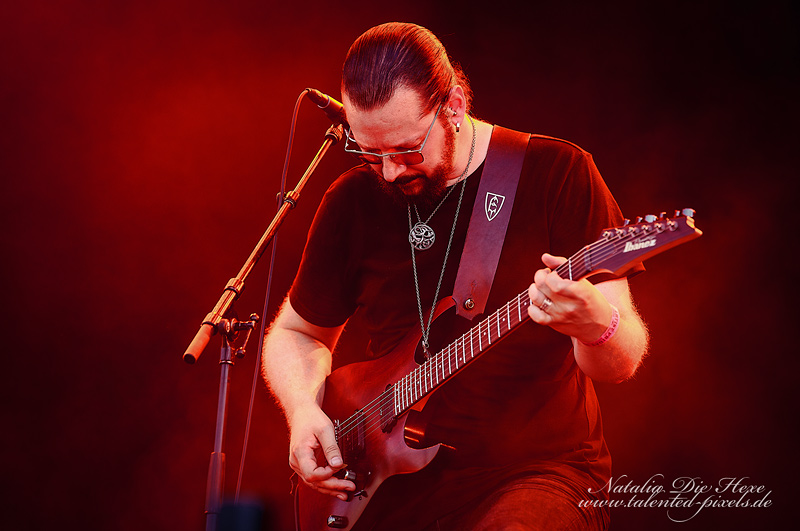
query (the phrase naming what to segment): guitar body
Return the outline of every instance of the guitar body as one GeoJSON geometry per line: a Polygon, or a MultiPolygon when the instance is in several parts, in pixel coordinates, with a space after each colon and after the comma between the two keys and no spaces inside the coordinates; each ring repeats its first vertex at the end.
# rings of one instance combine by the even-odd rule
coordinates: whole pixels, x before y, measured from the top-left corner
{"type": "MultiPolygon", "coordinates": [[[[356,473],[357,492],[348,502],[318,492],[300,481],[297,488],[297,516],[300,531],[351,529],[380,485],[391,475],[417,472],[428,465],[440,449],[439,444],[426,448],[416,449],[410,447],[405,436],[407,429],[412,443],[420,441],[419,428],[408,418],[422,408],[426,400],[421,400],[412,410],[402,414],[388,432],[380,428],[368,430],[362,454],[353,461],[344,450],[347,469],[356,473]]],[[[378,416],[381,409],[368,407],[387,387],[418,367],[414,357],[422,336],[419,329],[412,329],[390,353],[375,360],[350,364],[336,370],[327,378],[322,409],[333,421],[346,419],[362,408],[368,416],[378,416]]],[[[436,307],[434,319],[455,305],[451,298],[444,298],[436,307]]]]}

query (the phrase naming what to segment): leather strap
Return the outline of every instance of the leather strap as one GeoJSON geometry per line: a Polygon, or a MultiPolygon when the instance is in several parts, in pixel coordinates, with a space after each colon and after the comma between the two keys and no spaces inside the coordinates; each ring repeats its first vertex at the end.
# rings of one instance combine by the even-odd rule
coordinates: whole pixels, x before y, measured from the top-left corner
{"type": "Polygon", "coordinates": [[[495,275],[509,221],[530,135],[498,126],[494,126],[481,180],[472,213],[455,283],[453,297],[456,303],[456,314],[471,320],[483,313],[495,275]]]}

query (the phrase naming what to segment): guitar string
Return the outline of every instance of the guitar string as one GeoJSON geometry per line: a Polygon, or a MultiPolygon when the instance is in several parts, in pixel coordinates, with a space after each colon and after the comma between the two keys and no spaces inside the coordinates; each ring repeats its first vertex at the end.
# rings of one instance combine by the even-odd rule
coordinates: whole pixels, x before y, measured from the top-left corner
{"type": "MultiPolygon", "coordinates": [[[[391,403],[395,395],[403,394],[403,404],[408,403],[412,405],[431,392],[453,374],[477,357],[472,351],[475,332],[480,340],[482,326],[486,324],[487,343],[491,344],[491,321],[494,317],[498,328],[498,340],[527,319],[521,317],[521,305],[526,307],[530,305],[526,290],[457,339],[425,363],[414,369],[381,394],[356,415],[352,415],[339,429],[342,435],[349,435],[353,428],[351,424],[359,422],[357,417],[364,416],[365,437],[370,436],[376,429],[384,424],[384,417],[380,414],[384,406],[391,403]],[[510,319],[512,302],[516,304],[518,319],[512,326],[510,319]],[[507,316],[505,333],[500,328],[500,315],[505,311],[507,316]],[[470,342],[470,360],[466,360],[466,349],[467,335],[470,342]],[[461,367],[458,360],[459,340],[464,361],[461,367]],[[375,415],[377,406],[378,418],[368,422],[367,417],[375,415]],[[454,354],[456,371],[451,370],[454,354]],[[399,385],[401,389],[395,394],[395,388],[399,385]],[[444,366],[446,361],[448,365],[448,372],[444,366]],[[441,368],[442,380],[438,375],[441,368]]],[[[616,229],[607,237],[586,246],[554,270],[563,278],[565,273],[572,277],[572,262],[579,261],[588,253],[594,253],[593,259],[601,262],[618,251],[612,249],[631,237],[642,235],[639,231],[620,231],[624,229],[616,229]]],[[[394,420],[407,410],[409,406],[394,414],[398,405],[395,400],[392,418],[394,420]]],[[[657,228],[652,234],[664,232],[669,227],[662,225],[662,229],[657,228]]],[[[591,267],[586,267],[587,272],[592,271],[591,267]]],[[[479,349],[478,356],[482,353],[484,349],[479,349]]]]}
{"type": "MultiPolygon", "coordinates": [[[[458,342],[461,341],[465,360],[467,335],[471,346],[477,332],[480,340],[481,330],[486,324],[487,343],[491,344],[491,327],[495,325],[500,326],[500,315],[504,312],[509,314],[512,302],[517,301],[516,311],[520,311],[519,300],[527,294],[525,290],[442,350],[424,363],[405,375],[392,386],[380,394],[363,408],[339,425],[339,435],[348,435],[360,422],[359,417],[368,417],[378,412],[377,428],[383,424],[382,409],[393,400],[397,384],[401,386],[400,394],[412,405],[431,392],[447,378],[462,368],[468,361],[459,366],[456,357],[456,371],[449,370],[450,374],[446,374],[442,380],[438,381],[439,367],[444,376],[444,363],[452,361],[453,354],[458,355],[458,342]],[[432,377],[436,373],[437,382],[433,384],[432,377]],[[490,322],[495,317],[495,323],[490,322]]],[[[636,234],[628,230],[622,234],[612,233],[610,238],[604,238],[584,247],[554,270],[563,278],[565,274],[569,274],[575,261],[583,266],[583,258],[591,252],[595,262],[601,262],[616,253],[613,248],[636,234]]],[[[498,335],[498,339],[525,320],[524,318],[513,325],[506,323],[506,330],[498,335]]],[[[372,433],[376,426],[369,426],[367,434],[372,433]]],[[[476,357],[471,353],[469,362],[476,357]]],[[[393,409],[392,418],[398,417],[393,409]]],[[[404,408],[400,413],[406,412],[404,408]]],[[[587,267],[587,272],[592,269],[587,267]]]]}
{"type": "MultiPolygon", "coordinates": [[[[347,435],[360,423],[359,418],[379,413],[378,426],[384,423],[380,413],[383,408],[390,403],[395,393],[395,387],[399,384],[404,387],[401,392],[408,391],[404,396],[412,404],[428,394],[444,381],[442,380],[428,387],[429,378],[425,374],[431,365],[436,366],[440,360],[443,368],[444,361],[450,361],[453,353],[449,351],[455,347],[457,353],[459,339],[464,346],[467,340],[464,336],[469,336],[470,345],[474,339],[475,329],[480,336],[480,331],[485,323],[490,345],[491,336],[490,327],[497,323],[499,327],[500,314],[504,311],[509,313],[512,300],[482,321],[475,327],[457,339],[430,359],[404,376],[388,389],[380,394],[363,408],[340,424],[338,432],[342,435],[347,435]],[[490,322],[495,317],[495,323],[490,322]]],[[[572,262],[582,263],[582,258],[589,253],[595,253],[594,259],[601,262],[615,253],[612,248],[634,234],[627,232],[616,239],[603,239],[586,246],[554,270],[561,276],[568,273],[572,262]]],[[[527,294],[527,290],[517,296],[514,300],[518,300],[527,294]]],[[[461,369],[456,361],[456,371],[461,369]]],[[[393,410],[392,417],[399,416],[393,410]]],[[[502,335],[506,333],[511,330],[509,327],[502,335]]],[[[434,367],[436,375],[439,369],[434,367]]],[[[518,326],[524,319],[514,325],[518,326]]],[[[470,361],[475,357],[471,356],[470,361]]]]}
{"type": "MultiPolygon", "coordinates": [[[[396,393],[403,398],[403,403],[414,403],[429,393],[450,376],[445,372],[444,363],[448,364],[450,374],[452,374],[452,361],[455,354],[456,372],[463,367],[459,365],[458,354],[460,341],[464,360],[466,360],[466,345],[469,340],[471,348],[477,334],[479,341],[485,324],[487,343],[491,344],[491,328],[497,325],[499,333],[498,339],[520,323],[523,319],[511,325],[507,321],[505,333],[500,330],[501,313],[510,314],[512,304],[516,301],[516,312],[521,313],[520,300],[526,297],[527,289],[488,317],[425,363],[414,369],[360,410],[358,415],[353,415],[338,427],[341,435],[348,435],[355,425],[358,425],[360,417],[367,417],[379,412],[378,425],[384,424],[383,409],[390,404],[396,393]],[[439,371],[444,375],[443,380],[439,381],[439,371]],[[399,392],[395,393],[397,385],[401,386],[399,392]],[[437,382],[433,382],[434,374],[437,382]]],[[[555,270],[561,274],[566,273],[569,268],[567,261],[555,270]]],[[[592,249],[585,249],[570,258],[571,262],[592,249]]],[[[594,258],[605,259],[610,253],[598,253],[594,258]]],[[[592,243],[596,250],[607,251],[609,246],[605,244],[605,249],[592,243]]],[[[396,402],[392,412],[392,417],[400,416],[394,414],[398,406],[396,402]]],[[[470,354],[470,361],[474,358],[474,354],[470,354]]],[[[604,240],[599,243],[610,243],[604,240]]]]}
{"type": "MultiPolygon", "coordinates": [[[[394,385],[373,400],[380,403],[369,405],[340,425],[339,430],[344,435],[348,435],[353,428],[352,423],[359,423],[359,416],[368,417],[377,413],[379,417],[368,425],[364,422],[369,434],[388,419],[382,415],[384,407],[391,404],[395,394],[403,396],[403,403],[412,404],[428,394],[450,376],[477,357],[472,346],[477,336],[489,336],[488,344],[491,339],[491,329],[497,327],[499,331],[498,339],[526,320],[527,312],[523,314],[521,309],[530,304],[526,296],[527,292],[523,292],[440,352],[402,378],[394,385]],[[510,316],[512,308],[518,316],[513,323],[507,320],[501,328],[502,319],[500,315],[504,313],[510,316]],[[471,353],[467,354],[468,344],[471,353]],[[394,393],[399,385],[400,391],[394,393]],[[377,421],[377,426],[372,424],[377,421]]],[[[394,415],[394,409],[392,419],[400,415],[394,415]]],[[[483,350],[477,350],[479,355],[483,350]]],[[[409,407],[403,407],[403,412],[409,407]]]]}
{"type": "MultiPolygon", "coordinates": [[[[463,363],[456,359],[456,371],[451,371],[450,375],[453,374],[478,356],[474,354],[470,354],[470,359],[466,360],[467,355],[466,350],[466,340],[462,341],[461,348],[456,344],[462,339],[460,338],[438,354],[434,360],[434,356],[425,364],[412,371],[409,375],[416,373],[418,378],[413,378],[415,386],[424,388],[419,398],[410,395],[410,401],[415,402],[432,391],[437,386],[441,384],[447,377],[429,387],[428,384],[431,380],[428,376],[433,376],[434,372],[437,376],[440,371],[444,374],[444,363],[451,360],[454,354],[458,359],[459,349],[463,350],[463,363]],[[430,371],[420,370],[430,365],[430,371]]],[[[382,416],[380,410],[377,411],[373,408],[372,410],[363,412],[364,420],[364,438],[371,436],[375,431],[383,426],[386,419],[382,416]]],[[[526,291],[516,296],[517,306],[525,306],[529,305],[529,301],[525,302],[527,300],[526,291]]],[[[505,335],[527,319],[523,317],[510,326],[506,325],[506,330],[501,333],[505,335]]],[[[390,389],[381,394],[379,397],[385,399],[383,403],[390,402],[394,391],[390,389]]],[[[489,317],[480,324],[486,322],[487,326],[495,326],[489,322],[489,317]]],[[[510,311],[511,302],[505,306],[508,306],[507,310],[510,311]]],[[[411,394],[416,395],[416,390],[413,390],[411,394]]],[[[351,430],[349,430],[345,435],[349,435],[351,430]]],[[[520,315],[522,310],[518,308],[520,315]]],[[[498,310],[497,314],[502,313],[498,310]]]]}

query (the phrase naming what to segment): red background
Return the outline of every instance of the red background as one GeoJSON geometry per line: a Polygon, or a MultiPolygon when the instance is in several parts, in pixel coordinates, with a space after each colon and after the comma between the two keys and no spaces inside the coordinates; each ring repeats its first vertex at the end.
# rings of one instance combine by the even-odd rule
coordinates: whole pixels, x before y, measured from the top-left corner
{"type": "MultiPolygon", "coordinates": [[[[598,385],[616,474],[640,484],[659,473],[664,485],[683,475],[714,483],[724,477],[743,477],[772,491],[769,509],[706,509],[688,523],[672,523],[663,509],[616,509],[613,529],[771,528],[794,502],[795,452],[790,442],[796,419],[797,336],[793,256],[798,104],[797,10],[787,2],[761,2],[757,8],[729,2],[622,2],[609,7],[586,2],[493,2],[489,5],[351,2],[341,4],[189,0],[83,2],[33,1],[5,6],[0,29],[2,129],[4,329],[4,529],[202,529],[207,463],[213,442],[218,380],[216,339],[195,366],[185,365],[180,356],[229,278],[235,275],[273,215],[293,104],[307,85],[338,96],[339,68],[349,44],[369,26],[391,20],[415,21],[435,31],[472,79],[478,116],[514,128],[570,139],[590,151],[628,218],[693,206],[704,237],[650,260],[647,273],[633,280],[633,291],[653,334],[651,354],[635,380],[616,386],[598,385]]],[[[290,508],[285,426],[260,381],[242,489],[273,509],[278,527],[286,527],[290,508]]],[[[323,190],[351,162],[337,146],[324,161],[280,235],[270,316],[291,282],[311,218],[323,190]]],[[[227,452],[227,495],[235,489],[256,349],[252,343],[249,356],[233,369],[227,452]]],[[[292,186],[317,148],[328,124],[308,102],[301,110],[290,177],[292,186]]],[[[236,306],[241,314],[262,311],[268,253],[236,306]]]]}

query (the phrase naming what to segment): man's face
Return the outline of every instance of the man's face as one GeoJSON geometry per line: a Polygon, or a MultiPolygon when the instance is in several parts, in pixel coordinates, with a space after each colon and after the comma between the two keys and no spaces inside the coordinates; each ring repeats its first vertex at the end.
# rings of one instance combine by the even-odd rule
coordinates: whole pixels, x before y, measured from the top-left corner
{"type": "Polygon", "coordinates": [[[419,203],[428,203],[440,198],[446,187],[446,182],[454,178],[455,134],[452,128],[445,126],[444,114],[441,110],[439,116],[433,124],[436,108],[426,114],[423,110],[422,100],[415,90],[399,87],[394,95],[384,106],[367,111],[360,110],[353,106],[345,94],[343,99],[348,121],[351,127],[350,134],[363,152],[388,153],[418,149],[430,131],[422,151],[424,162],[414,165],[405,165],[394,160],[390,157],[381,157],[381,163],[369,165],[381,178],[387,191],[405,202],[409,200],[419,203]]]}

